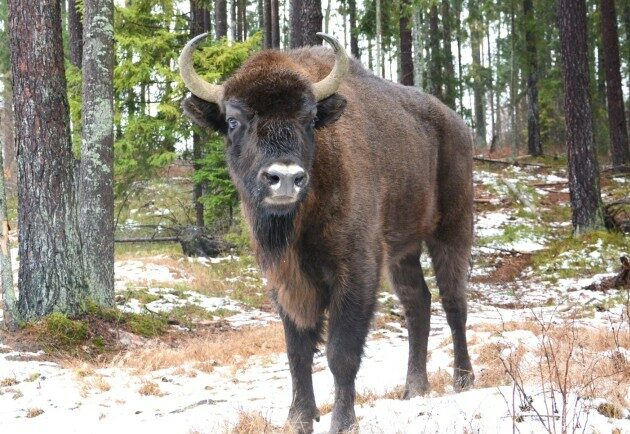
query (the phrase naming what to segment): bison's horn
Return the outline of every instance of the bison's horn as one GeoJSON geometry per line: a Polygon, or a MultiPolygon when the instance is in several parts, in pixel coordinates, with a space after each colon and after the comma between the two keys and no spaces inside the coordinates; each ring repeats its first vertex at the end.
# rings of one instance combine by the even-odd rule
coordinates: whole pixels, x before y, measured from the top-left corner
{"type": "Polygon", "coordinates": [[[208,32],[199,35],[192,39],[186,44],[181,53],[179,59],[179,64],[180,74],[187,88],[196,96],[206,101],[214,103],[218,103],[222,96],[224,86],[212,84],[206,81],[197,74],[194,69],[192,57],[194,50],[199,43],[208,36],[208,32]]]}
{"type": "Polygon", "coordinates": [[[313,84],[313,90],[316,100],[320,101],[334,94],[338,89],[349,68],[349,60],[346,52],[337,39],[327,34],[318,31],[317,35],[328,42],[332,46],[335,53],[335,63],[333,68],[329,75],[320,81],[313,84]]]}

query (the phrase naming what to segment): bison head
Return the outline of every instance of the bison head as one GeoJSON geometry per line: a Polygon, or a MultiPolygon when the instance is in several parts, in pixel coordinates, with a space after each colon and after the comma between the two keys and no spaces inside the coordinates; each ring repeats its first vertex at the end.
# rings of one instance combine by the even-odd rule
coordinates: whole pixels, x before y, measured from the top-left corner
{"type": "Polygon", "coordinates": [[[349,62],[347,55],[337,40],[323,33],[317,33],[334,47],[335,63],[331,72],[319,82],[312,83],[301,65],[287,55],[277,51],[264,51],[253,56],[231,77],[222,85],[211,84],[202,79],[193,69],[192,54],[196,46],[206,35],[200,35],[191,40],[182,51],[179,61],[181,77],[193,95],[183,102],[184,112],[198,125],[217,131],[225,136],[227,160],[230,174],[248,211],[253,215],[256,237],[271,249],[287,242],[287,230],[291,229],[293,220],[309,191],[316,145],[315,130],[335,122],[342,114],[347,101],[336,92],[348,70],[349,62]]]}

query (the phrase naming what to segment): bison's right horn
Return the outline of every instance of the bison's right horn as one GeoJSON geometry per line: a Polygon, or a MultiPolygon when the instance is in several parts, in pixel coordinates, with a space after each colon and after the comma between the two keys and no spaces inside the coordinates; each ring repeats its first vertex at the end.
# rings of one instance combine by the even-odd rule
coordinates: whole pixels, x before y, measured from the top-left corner
{"type": "Polygon", "coordinates": [[[320,81],[313,84],[313,91],[317,102],[320,101],[330,96],[336,92],[349,69],[349,60],[345,50],[337,39],[325,33],[318,32],[317,35],[328,42],[332,46],[335,53],[335,64],[330,74],[320,81]]]}
{"type": "Polygon", "coordinates": [[[219,103],[223,93],[223,86],[212,84],[206,81],[197,74],[194,69],[192,57],[194,50],[199,43],[208,36],[208,32],[199,35],[192,39],[186,44],[181,53],[179,59],[179,64],[180,74],[187,88],[196,96],[206,101],[214,103],[219,103]]]}

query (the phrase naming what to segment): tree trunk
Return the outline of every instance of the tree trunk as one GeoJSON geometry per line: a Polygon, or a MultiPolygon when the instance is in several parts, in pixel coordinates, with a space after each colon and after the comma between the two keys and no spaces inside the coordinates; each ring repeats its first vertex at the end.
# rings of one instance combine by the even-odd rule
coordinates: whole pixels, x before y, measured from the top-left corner
{"type": "Polygon", "coordinates": [[[350,33],[350,49],[351,53],[355,58],[360,59],[360,53],[358,43],[358,38],[356,24],[357,17],[357,13],[356,0],[348,0],[348,5],[350,33]]]}
{"type": "Polygon", "coordinates": [[[227,37],[228,28],[227,21],[227,0],[215,0],[215,33],[217,39],[227,37]]]}
{"type": "Polygon", "coordinates": [[[324,17],[324,31],[325,33],[329,33],[330,16],[331,8],[331,4],[332,0],[327,0],[324,17]]]}
{"type": "Polygon", "coordinates": [[[456,109],[456,99],[455,80],[454,65],[451,44],[451,23],[450,2],[451,0],[442,0],[441,7],[442,13],[443,45],[443,54],[442,58],[444,70],[443,72],[444,76],[444,103],[453,109],[456,109]]]}
{"type": "Polygon", "coordinates": [[[76,0],[68,0],[68,27],[70,51],[70,60],[73,65],[81,70],[82,61],[83,41],[83,26],[81,14],[77,8],[76,0]]]}
{"type": "Polygon", "coordinates": [[[423,39],[422,28],[423,25],[422,20],[422,13],[419,7],[414,7],[413,16],[413,39],[414,61],[414,82],[418,88],[422,88],[424,69],[424,61],[422,39],[423,39]]]}
{"type": "Polygon", "coordinates": [[[473,93],[474,99],[475,133],[475,142],[477,146],[486,147],[486,114],[485,109],[484,86],[482,74],[482,70],[480,46],[483,42],[483,34],[481,30],[481,22],[478,6],[470,11],[470,34],[472,57],[473,93]]]}
{"type": "Polygon", "coordinates": [[[464,78],[463,77],[462,56],[461,52],[462,38],[461,17],[462,7],[462,0],[456,0],[455,3],[456,29],[457,57],[458,55],[458,94],[460,114],[461,116],[464,112],[464,105],[463,100],[464,96],[463,87],[464,78]]]}
{"type": "Polygon", "coordinates": [[[375,6],[376,12],[375,11],[376,41],[375,40],[376,48],[376,75],[381,77],[385,74],[382,73],[382,58],[381,54],[382,48],[382,23],[381,4],[381,0],[375,0],[376,4],[375,6]]]}
{"type": "Polygon", "coordinates": [[[79,223],[83,244],[83,255],[86,279],[92,299],[102,306],[114,306],[114,227],[113,164],[113,129],[114,123],[113,88],[114,48],[113,21],[114,8],[113,0],[84,0],[85,31],[83,50],[83,85],[82,134],[79,193],[79,223]]]}
{"type": "Polygon", "coordinates": [[[430,86],[429,91],[439,99],[443,101],[442,82],[442,67],[440,47],[440,38],[438,10],[435,4],[430,8],[429,19],[430,33],[429,37],[430,51],[430,62],[429,66],[430,86]]]}
{"type": "Polygon", "coordinates": [[[494,93],[494,73],[492,61],[492,54],[490,32],[490,21],[488,21],[486,31],[487,53],[488,63],[489,79],[488,83],[489,93],[489,99],[491,127],[491,133],[490,152],[492,152],[492,148],[496,140],[495,108],[494,103],[495,96],[494,93]]]}
{"type": "Polygon", "coordinates": [[[514,3],[512,3],[510,13],[510,40],[511,44],[510,63],[510,105],[509,103],[510,115],[511,143],[512,158],[516,158],[518,155],[518,143],[517,138],[518,130],[516,114],[516,107],[517,91],[516,86],[517,76],[515,56],[516,46],[516,32],[514,3]]]}
{"type": "Polygon", "coordinates": [[[58,0],[10,0],[9,5],[9,27],[13,85],[15,133],[18,152],[19,186],[19,209],[18,213],[20,266],[19,273],[20,293],[18,307],[21,317],[27,321],[51,313],[54,309],[74,316],[84,310],[87,292],[84,276],[77,212],[74,176],[74,162],[69,125],[69,114],[63,52],[60,5],[58,0]]]}
{"type": "Polygon", "coordinates": [[[409,20],[409,14],[411,10],[410,1],[408,0],[401,0],[401,7],[399,25],[400,47],[400,59],[401,65],[400,83],[407,86],[414,86],[414,68],[412,52],[412,33],[409,20]]]}
{"type": "Polygon", "coordinates": [[[557,0],[558,22],[564,73],[566,138],[567,142],[569,186],[571,199],[573,229],[577,233],[592,229],[603,227],[603,218],[599,182],[599,173],[593,138],[593,124],[589,83],[586,22],[586,7],[585,0],[557,0]]]}
{"type": "Polygon", "coordinates": [[[290,44],[291,48],[295,48],[303,46],[321,45],[322,41],[315,33],[322,31],[322,19],[321,0],[291,0],[290,15],[290,44]]]}
{"type": "Polygon", "coordinates": [[[4,175],[9,184],[16,187],[17,179],[16,152],[14,135],[13,103],[11,81],[11,74],[8,72],[4,74],[3,81],[4,88],[3,91],[3,99],[4,103],[2,108],[0,120],[2,124],[1,128],[1,132],[3,144],[4,156],[4,175]]]}
{"type": "Polygon", "coordinates": [[[272,36],[271,40],[272,42],[271,48],[280,48],[280,24],[279,5],[278,0],[271,0],[271,16],[272,36]]]}
{"type": "MultiPolygon", "coordinates": [[[[203,16],[201,6],[198,2],[198,0],[190,0],[191,19],[190,22],[190,37],[192,38],[204,32],[204,23],[202,19],[203,16]]],[[[204,226],[204,207],[200,200],[203,194],[202,190],[203,188],[201,183],[194,183],[192,199],[195,211],[195,221],[197,226],[202,227],[204,226]]],[[[194,173],[201,169],[201,168],[198,162],[202,157],[202,138],[193,126],[193,163],[194,173]]]]}
{"type": "Polygon", "coordinates": [[[237,9],[238,0],[231,0],[230,7],[230,24],[232,39],[234,41],[240,41],[240,32],[238,26],[238,22],[237,9]]]}
{"type": "MultiPolygon", "coordinates": [[[[13,284],[13,275],[10,250],[9,235],[9,225],[7,211],[7,207],[5,185],[5,177],[0,175],[0,225],[1,229],[0,242],[0,278],[1,282],[0,291],[0,305],[3,309],[4,323],[10,329],[16,328],[20,320],[13,284]]],[[[0,152],[0,174],[4,169],[2,152],[0,152]]]]}
{"type": "Polygon", "coordinates": [[[525,25],[526,64],[527,84],[528,142],[528,151],[530,155],[535,156],[543,155],[540,131],[539,106],[538,99],[538,79],[537,40],[535,31],[536,23],[533,12],[533,0],[523,0],[523,10],[525,25]]]}
{"type": "Polygon", "coordinates": [[[620,68],[619,43],[617,28],[616,14],[614,0],[600,0],[601,11],[604,67],[606,74],[606,95],[609,120],[609,130],[611,145],[611,154],[613,166],[618,166],[630,163],[630,152],[624,108],[620,68]]]}
{"type": "Polygon", "coordinates": [[[243,41],[247,40],[248,34],[247,8],[247,0],[240,0],[239,7],[239,21],[241,24],[241,40],[243,41]]]}
{"type": "Polygon", "coordinates": [[[263,45],[265,49],[269,49],[273,47],[272,42],[272,21],[271,0],[264,0],[264,13],[263,26],[264,30],[263,35],[263,45]]]}

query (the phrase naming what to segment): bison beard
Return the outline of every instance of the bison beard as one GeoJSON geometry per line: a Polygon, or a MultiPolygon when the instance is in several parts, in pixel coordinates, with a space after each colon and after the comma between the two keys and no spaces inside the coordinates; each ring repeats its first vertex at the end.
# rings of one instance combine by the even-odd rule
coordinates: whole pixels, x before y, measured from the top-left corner
{"type": "Polygon", "coordinates": [[[196,95],[184,100],[184,111],[195,123],[225,134],[231,178],[239,190],[257,258],[267,278],[284,327],[293,391],[288,421],[299,433],[310,433],[319,415],[313,391],[312,362],[325,325],[327,329],[326,357],[335,382],[335,399],[332,412],[331,433],[355,428],[355,383],[384,268],[404,309],[409,336],[409,353],[404,398],[425,394],[429,389],[426,367],[432,296],[425,282],[419,259],[425,245],[432,259],[436,281],[454,343],[454,387],[457,391],[470,387],[474,379],[466,342],[466,283],[473,236],[472,134],[461,118],[434,97],[375,77],[355,60],[349,60],[338,41],[326,36],[335,53],[318,46],[286,51],[262,51],[252,56],[223,86],[207,83],[192,70],[192,52],[200,37],[189,42],[180,56],[180,71],[188,88],[196,95]]]}

